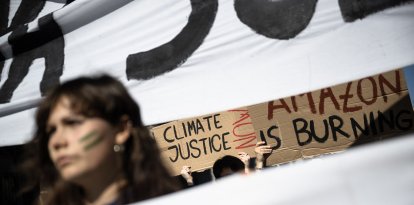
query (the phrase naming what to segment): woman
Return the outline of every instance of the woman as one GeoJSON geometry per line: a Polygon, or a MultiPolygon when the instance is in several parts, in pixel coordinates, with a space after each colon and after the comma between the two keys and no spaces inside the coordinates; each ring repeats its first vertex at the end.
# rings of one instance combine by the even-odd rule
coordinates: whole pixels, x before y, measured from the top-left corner
{"type": "Polygon", "coordinates": [[[150,137],[148,130],[142,125],[138,106],[121,83],[111,77],[105,75],[98,77],[84,77],[69,81],[54,89],[40,104],[36,116],[36,129],[34,138],[29,144],[32,156],[27,162],[25,167],[36,180],[41,182],[47,189],[47,198],[45,204],[52,205],[75,204],[123,204],[141,200],[171,192],[177,189],[177,185],[161,161],[159,150],[154,139],[150,137]]]}

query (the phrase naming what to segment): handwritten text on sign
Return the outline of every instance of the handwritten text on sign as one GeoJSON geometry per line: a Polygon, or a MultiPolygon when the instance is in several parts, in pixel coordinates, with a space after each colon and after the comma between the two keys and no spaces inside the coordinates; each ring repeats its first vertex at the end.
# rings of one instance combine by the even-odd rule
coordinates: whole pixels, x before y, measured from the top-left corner
{"type": "Polygon", "coordinates": [[[268,165],[286,162],[297,159],[342,150],[356,142],[380,140],[395,133],[406,131],[413,128],[413,113],[404,79],[400,70],[387,73],[312,92],[249,107],[257,134],[263,140],[274,146],[274,153],[269,157],[268,165]]]}
{"type": "Polygon", "coordinates": [[[413,113],[404,79],[400,70],[374,76],[312,92],[224,112],[183,120],[171,122],[154,128],[152,130],[163,151],[163,155],[173,169],[177,175],[183,165],[192,166],[193,170],[199,170],[211,167],[216,159],[224,155],[237,155],[241,150],[254,156],[253,149],[257,140],[261,140],[272,146],[274,151],[267,161],[267,165],[282,163],[294,160],[343,150],[355,143],[374,141],[389,137],[396,133],[407,131],[413,128],[413,113]]]}
{"type": "Polygon", "coordinates": [[[174,174],[178,174],[182,166],[191,166],[193,170],[200,170],[211,167],[215,160],[225,155],[237,155],[238,152],[242,151],[251,153],[256,141],[256,137],[247,108],[243,109],[235,110],[184,120],[171,122],[151,129],[162,150],[163,157],[171,166],[174,174]]]}

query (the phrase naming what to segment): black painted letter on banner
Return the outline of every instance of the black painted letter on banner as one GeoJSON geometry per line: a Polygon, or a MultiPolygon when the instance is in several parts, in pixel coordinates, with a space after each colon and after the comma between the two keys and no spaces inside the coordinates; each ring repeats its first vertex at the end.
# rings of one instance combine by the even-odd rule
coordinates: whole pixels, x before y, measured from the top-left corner
{"type": "Polygon", "coordinates": [[[362,19],[369,15],[386,9],[389,8],[397,6],[407,2],[413,2],[414,0],[339,0],[339,4],[342,15],[346,23],[347,22],[352,22],[358,19],[362,19]]]}
{"type": "MultiPolygon", "coordinates": [[[[8,25],[9,19],[10,4],[10,0],[0,0],[0,36],[4,35],[18,27],[20,25],[33,21],[37,16],[39,12],[43,9],[45,2],[44,0],[22,0],[22,1],[9,27],[8,25]]],[[[5,57],[0,53],[0,75],[3,70],[5,57]]],[[[1,75],[0,78],[1,81],[1,75]]]]}
{"type": "Polygon", "coordinates": [[[192,54],[202,43],[205,38],[208,34],[214,22],[218,7],[218,0],[191,0],[192,10],[187,24],[176,37],[169,42],[151,50],[129,55],[127,58],[127,64],[126,73],[128,79],[149,79],[170,71],[176,68],[186,61],[192,54]]]}
{"type": "Polygon", "coordinates": [[[49,14],[39,19],[39,30],[27,34],[27,26],[22,26],[13,31],[9,38],[9,42],[12,47],[14,57],[11,64],[7,80],[0,89],[0,103],[6,103],[10,101],[14,92],[24,78],[29,73],[29,68],[35,59],[41,58],[45,58],[45,69],[40,86],[40,90],[43,96],[46,93],[47,89],[55,85],[59,84],[59,79],[63,72],[64,54],[64,40],[62,32],[58,24],[54,20],[52,14],[49,14]],[[30,50],[27,48],[34,48],[30,50]]]}
{"type": "Polygon", "coordinates": [[[234,7],[237,13],[238,18],[246,25],[258,33],[269,38],[278,39],[289,39],[294,37],[307,27],[315,11],[317,0],[280,0],[276,1],[264,0],[235,0],[234,7]]]}

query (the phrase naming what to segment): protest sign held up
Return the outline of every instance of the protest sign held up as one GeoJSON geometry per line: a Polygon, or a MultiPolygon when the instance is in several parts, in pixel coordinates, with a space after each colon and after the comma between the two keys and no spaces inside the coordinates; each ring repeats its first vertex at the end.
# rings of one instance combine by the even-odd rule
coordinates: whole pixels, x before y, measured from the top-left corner
{"type": "Polygon", "coordinates": [[[402,70],[396,70],[390,72],[298,95],[245,107],[195,118],[170,122],[152,129],[153,134],[162,149],[164,158],[172,166],[174,174],[178,174],[181,167],[185,165],[192,166],[193,170],[201,170],[211,167],[216,159],[224,155],[236,155],[241,151],[249,153],[254,157],[254,147],[257,141],[264,141],[273,147],[273,153],[266,159],[267,166],[284,163],[303,158],[307,158],[329,153],[341,151],[353,145],[363,143],[380,140],[413,129],[413,112],[402,70]]]}

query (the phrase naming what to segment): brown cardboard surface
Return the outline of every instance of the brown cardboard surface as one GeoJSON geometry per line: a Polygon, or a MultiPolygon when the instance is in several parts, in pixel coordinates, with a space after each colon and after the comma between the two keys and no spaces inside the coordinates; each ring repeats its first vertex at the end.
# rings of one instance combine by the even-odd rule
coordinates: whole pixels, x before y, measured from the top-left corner
{"type": "Polygon", "coordinates": [[[254,153],[254,147],[256,143],[256,137],[247,108],[240,108],[234,110],[193,118],[172,122],[152,128],[152,132],[156,139],[162,151],[162,155],[164,159],[170,166],[174,175],[179,175],[182,166],[191,166],[193,171],[202,170],[211,167],[217,159],[225,155],[231,155],[236,156],[240,152],[245,152],[251,155],[254,153]]]}
{"type": "Polygon", "coordinates": [[[391,136],[395,133],[402,132],[413,129],[413,113],[402,71],[398,70],[323,89],[306,94],[280,99],[272,102],[255,105],[248,107],[258,139],[264,139],[269,144],[277,147],[267,159],[267,165],[278,164],[301,158],[306,158],[328,153],[342,151],[357,142],[377,141],[391,136]]]}
{"type": "Polygon", "coordinates": [[[162,154],[167,163],[171,166],[174,174],[178,175],[183,165],[191,166],[194,171],[210,168],[215,160],[225,155],[235,155],[241,151],[248,152],[253,158],[256,140],[264,140],[274,148],[273,152],[266,160],[267,166],[288,162],[302,158],[307,158],[323,154],[341,151],[357,143],[375,141],[391,137],[397,133],[413,129],[413,110],[408,95],[407,87],[401,70],[394,71],[299,95],[237,109],[189,119],[175,121],[153,128],[152,131],[162,150],[162,154]]]}

